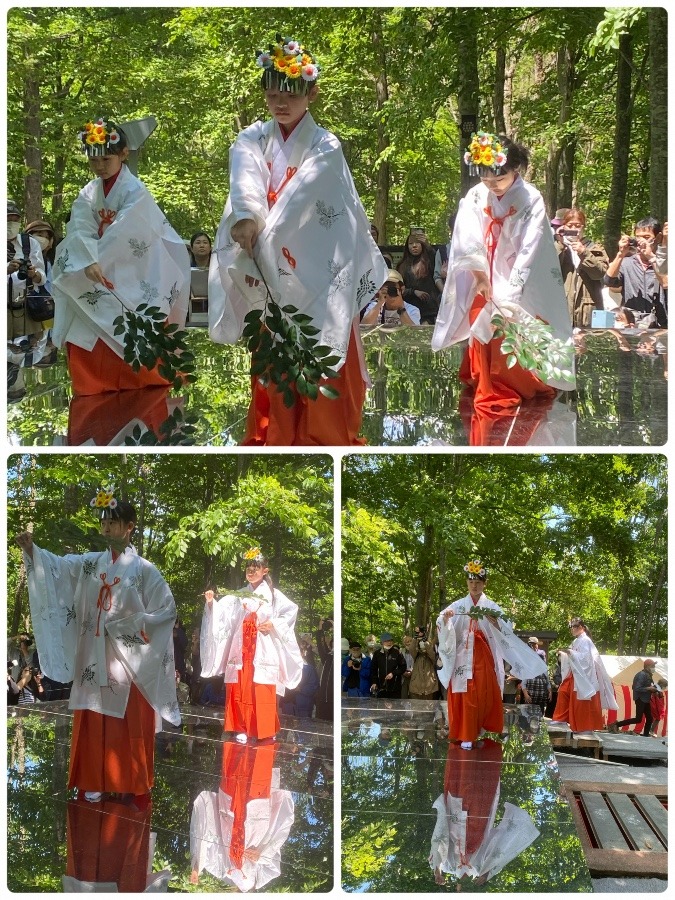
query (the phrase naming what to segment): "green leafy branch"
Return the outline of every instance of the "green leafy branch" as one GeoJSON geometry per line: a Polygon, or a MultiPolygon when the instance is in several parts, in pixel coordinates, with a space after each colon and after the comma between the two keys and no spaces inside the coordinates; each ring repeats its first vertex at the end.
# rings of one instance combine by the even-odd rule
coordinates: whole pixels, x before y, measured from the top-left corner
{"type": "Polygon", "coordinates": [[[537,318],[531,317],[526,321],[517,322],[498,312],[493,315],[491,322],[495,328],[494,338],[503,338],[501,352],[507,356],[507,367],[511,368],[518,363],[525,369],[530,370],[544,382],[556,380],[574,384],[574,360],[575,350],[573,345],[554,336],[552,328],[537,318]]]}
{"type": "Polygon", "coordinates": [[[140,425],[136,425],[131,434],[125,438],[125,445],[132,446],[169,446],[192,445],[196,443],[197,419],[196,414],[192,413],[185,416],[181,409],[177,408],[159,425],[158,434],[152,429],[143,430],[140,425]]]}
{"type": "Polygon", "coordinates": [[[113,321],[115,336],[123,335],[124,359],[136,373],[142,366],[150,370],[157,366],[158,373],[172,385],[174,389],[180,389],[184,383],[196,381],[194,355],[185,342],[187,331],[177,323],[167,324],[165,313],[158,307],[143,303],[133,311],[122,304],[124,312],[113,321]]]}
{"type": "Polygon", "coordinates": [[[455,613],[455,615],[466,615],[475,620],[481,620],[485,618],[494,618],[509,621],[509,615],[498,610],[494,610],[474,605],[468,611],[455,613]]]}
{"type": "Polygon", "coordinates": [[[284,405],[290,409],[295,402],[294,384],[298,394],[315,401],[320,393],[329,399],[336,399],[340,394],[334,387],[321,383],[322,379],[337,377],[337,371],[333,368],[341,359],[330,346],[320,344],[316,337],[320,330],[314,326],[310,316],[299,312],[294,305],[280,306],[275,302],[261,273],[261,277],[267,290],[264,308],[260,310],[252,310],[245,316],[243,336],[248,339],[248,349],[254,354],[251,372],[265,388],[271,381],[283,396],[284,405]]]}
{"type": "Polygon", "coordinates": [[[247,588],[238,589],[224,588],[217,588],[215,592],[216,594],[216,600],[220,599],[224,596],[233,596],[239,598],[255,599],[259,601],[264,601],[265,598],[260,596],[247,588]]]}

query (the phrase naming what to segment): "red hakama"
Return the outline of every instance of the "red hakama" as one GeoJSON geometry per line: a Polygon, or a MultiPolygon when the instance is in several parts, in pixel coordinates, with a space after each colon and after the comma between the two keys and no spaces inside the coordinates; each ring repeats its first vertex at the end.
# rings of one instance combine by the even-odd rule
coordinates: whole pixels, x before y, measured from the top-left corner
{"type": "Polygon", "coordinates": [[[166,386],[170,383],[160,376],[156,368],[149,370],[142,366],[137,373],[101,340],[99,338],[91,352],[69,342],[66,343],[68,365],[75,397],[116,391],[131,390],[152,386],[166,386]]]}
{"type": "Polygon", "coordinates": [[[68,803],[67,846],[67,875],[86,882],[116,884],[119,892],[139,893],[145,891],[151,862],[149,858],[150,826],[152,805],[149,801],[140,808],[109,801],[94,805],[84,800],[75,800],[68,803]]]}
{"type": "Polygon", "coordinates": [[[479,755],[466,753],[453,745],[449,745],[445,768],[444,787],[445,794],[460,798],[462,802],[462,810],[466,813],[465,854],[469,859],[479,849],[485,838],[489,824],[489,815],[500,783],[503,757],[502,745],[488,739],[479,751],[479,755]]]}
{"type": "Polygon", "coordinates": [[[573,674],[569,673],[560,686],[553,719],[553,721],[568,722],[573,732],[602,730],[604,726],[601,704],[600,693],[596,692],[592,698],[585,700],[579,699],[574,688],[573,674]]]}
{"type": "Polygon", "coordinates": [[[229,850],[230,859],[234,867],[241,870],[245,851],[245,828],[247,804],[254,799],[270,799],[273,764],[277,747],[273,744],[258,747],[244,746],[225,742],[223,753],[222,774],[220,786],[221,791],[231,797],[231,811],[234,819],[231,835],[231,844],[229,850]]]}
{"type": "Polygon", "coordinates": [[[118,718],[87,710],[75,710],[73,720],[70,766],[68,787],[76,787],[81,791],[127,793],[141,795],[150,792],[154,782],[155,712],[136,686],[132,683],[124,718],[118,718]]]}
{"type": "Polygon", "coordinates": [[[503,727],[503,716],[502,693],[495,674],[493,657],[486,639],[481,631],[477,627],[474,632],[473,669],[473,677],[467,680],[467,691],[462,693],[452,691],[452,681],[448,688],[449,740],[468,742],[476,741],[482,728],[488,731],[500,733],[503,727]]]}
{"type": "MultiPolygon", "coordinates": [[[[517,363],[509,369],[506,363],[507,358],[501,351],[502,339],[498,338],[483,344],[473,338],[470,342],[460,367],[459,376],[461,380],[475,388],[474,407],[488,411],[509,410],[520,405],[523,400],[529,400],[535,397],[554,398],[558,392],[545,384],[529,370],[525,370],[517,363]]],[[[481,293],[474,297],[469,313],[469,320],[472,325],[487,301],[481,293]]]]}
{"type": "Polygon", "coordinates": [[[336,388],[339,393],[338,399],[329,399],[320,393],[315,401],[295,392],[295,405],[289,409],[284,405],[283,396],[271,382],[267,387],[261,386],[257,376],[251,378],[252,397],[247,420],[246,432],[241,445],[267,446],[339,446],[362,445],[366,441],[358,436],[362,422],[362,413],[366,390],[361,369],[357,339],[352,328],[346,359],[336,378],[326,380],[324,385],[336,388]]]}
{"type": "Polygon", "coordinates": [[[226,696],[224,729],[262,739],[276,735],[280,727],[277,711],[276,694],[276,686],[272,684],[259,684],[254,682],[254,660],[257,638],[257,615],[250,611],[243,620],[242,668],[238,673],[237,683],[226,684],[226,696]]]}

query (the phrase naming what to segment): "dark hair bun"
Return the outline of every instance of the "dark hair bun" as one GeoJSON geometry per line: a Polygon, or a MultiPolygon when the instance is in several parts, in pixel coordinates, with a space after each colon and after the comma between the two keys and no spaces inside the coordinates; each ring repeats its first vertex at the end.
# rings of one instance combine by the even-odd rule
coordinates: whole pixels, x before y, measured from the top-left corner
{"type": "Polygon", "coordinates": [[[507,161],[506,168],[514,170],[518,169],[525,170],[529,164],[530,154],[529,150],[523,145],[515,142],[506,136],[500,135],[499,140],[507,155],[507,161]]]}

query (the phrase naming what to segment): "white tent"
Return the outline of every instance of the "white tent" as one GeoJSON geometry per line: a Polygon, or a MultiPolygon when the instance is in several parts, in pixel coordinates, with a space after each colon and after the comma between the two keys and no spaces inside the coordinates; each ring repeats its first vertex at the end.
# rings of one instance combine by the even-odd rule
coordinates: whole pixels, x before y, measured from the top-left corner
{"type": "Polygon", "coordinates": [[[662,679],[668,680],[668,660],[664,658],[653,657],[601,655],[601,659],[610,678],[615,685],[626,685],[631,686],[635,674],[643,668],[645,659],[650,658],[656,662],[656,671],[653,676],[655,681],[662,679]]]}

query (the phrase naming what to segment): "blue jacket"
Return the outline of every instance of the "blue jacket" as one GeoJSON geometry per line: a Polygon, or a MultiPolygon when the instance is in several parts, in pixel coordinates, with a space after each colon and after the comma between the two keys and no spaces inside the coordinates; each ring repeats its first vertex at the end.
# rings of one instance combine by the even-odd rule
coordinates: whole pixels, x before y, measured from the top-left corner
{"type": "MultiPolygon", "coordinates": [[[[361,659],[360,679],[359,690],[361,696],[370,696],[370,684],[371,658],[367,655],[363,655],[361,659]]],[[[347,691],[347,680],[352,671],[352,667],[348,667],[348,661],[351,657],[348,656],[342,663],[341,673],[344,680],[343,681],[342,690],[347,691]]]]}

